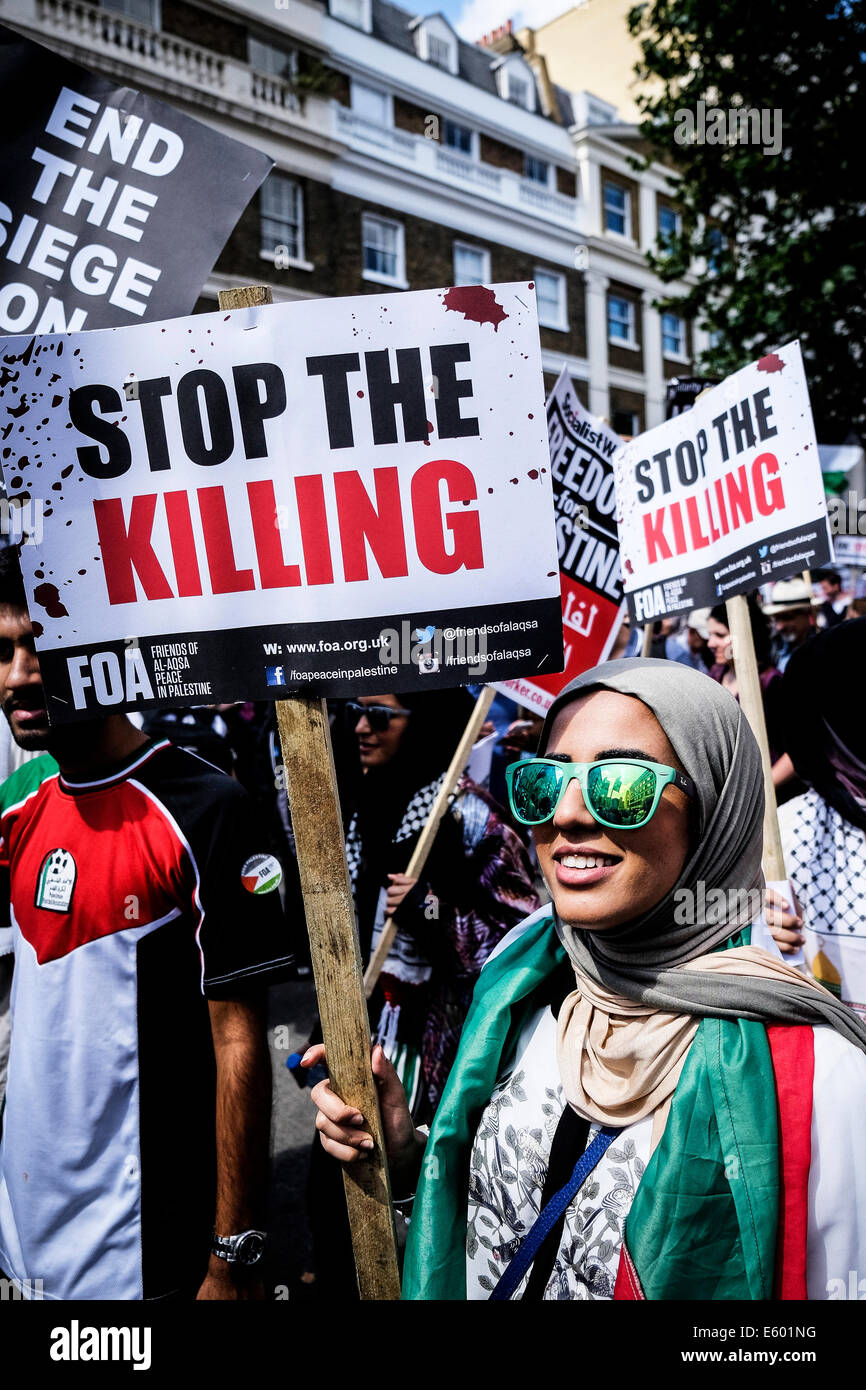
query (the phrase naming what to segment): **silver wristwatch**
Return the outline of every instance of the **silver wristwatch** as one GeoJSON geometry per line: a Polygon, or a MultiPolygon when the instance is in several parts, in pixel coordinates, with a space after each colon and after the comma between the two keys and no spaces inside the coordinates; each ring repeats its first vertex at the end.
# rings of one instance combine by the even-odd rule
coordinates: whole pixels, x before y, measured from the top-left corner
{"type": "Polygon", "coordinates": [[[235,1264],[247,1269],[258,1265],[263,1256],[266,1240],[266,1233],[256,1230],[249,1230],[232,1236],[219,1236],[214,1231],[212,1243],[212,1253],[230,1264],[235,1264]]]}

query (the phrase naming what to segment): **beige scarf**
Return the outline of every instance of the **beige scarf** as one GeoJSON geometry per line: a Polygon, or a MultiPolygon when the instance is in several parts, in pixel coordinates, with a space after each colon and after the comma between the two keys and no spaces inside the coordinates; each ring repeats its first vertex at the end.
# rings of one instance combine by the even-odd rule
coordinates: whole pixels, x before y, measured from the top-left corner
{"type": "MultiPolygon", "coordinates": [[[[609,991],[576,968],[577,987],[563,1002],[557,1020],[557,1057],[565,1098],[577,1113],[607,1126],[624,1127],[654,1113],[652,1148],[664,1129],[670,1102],[701,1019],[689,1013],[667,1013],[609,991]]],[[[762,948],[745,946],[697,957],[676,969],[726,975],[757,976],[826,992],[822,987],[762,948]]]]}

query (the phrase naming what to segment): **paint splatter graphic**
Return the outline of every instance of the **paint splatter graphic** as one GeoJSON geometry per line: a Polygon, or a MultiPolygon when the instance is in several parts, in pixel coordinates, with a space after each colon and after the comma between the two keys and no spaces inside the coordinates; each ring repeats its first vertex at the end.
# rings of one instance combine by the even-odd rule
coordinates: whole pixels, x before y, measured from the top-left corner
{"type": "Polygon", "coordinates": [[[770,353],[758,361],[757,366],[757,370],[762,372],[771,373],[781,372],[784,368],[785,364],[783,360],[775,353],[770,353]]]}
{"type": "Polygon", "coordinates": [[[465,320],[481,324],[492,323],[496,332],[499,324],[509,316],[497,301],[493,291],[483,286],[451,287],[444,296],[445,309],[463,314],[465,320]]]}
{"type": "Polygon", "coordinates": [[[55,618],[68,616],[68,611],[61,601],[58,589],[55,585],[46,582],[41,584],[34,589],[33,595],[34,599],[40,606],[44,607],[49,617],[55,618]]]}

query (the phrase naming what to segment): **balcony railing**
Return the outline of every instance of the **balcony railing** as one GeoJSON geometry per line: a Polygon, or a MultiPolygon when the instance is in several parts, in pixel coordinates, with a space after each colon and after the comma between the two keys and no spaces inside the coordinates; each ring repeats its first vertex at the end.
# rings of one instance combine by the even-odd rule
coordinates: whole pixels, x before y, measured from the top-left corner
{"type": "Polygon", "coordinates": [[[411,162],[415,161],[418,138],[408,133],[389,127],[383,126],[341,106],[335,106],[338,134],[349,143],[362,148],[373,147],[394,153],[400,158],[411,162]]]}
{"type": "Polygon", "coordinates": [[[537,216],[573,230],[578,230],[579,201],[542,188],[511,170],[496,168],[443,147],[435,140],[372,122],[341,106],[335,106],[337,135],[358,153],[366,153],[412,171],[438,184],[462,189],[491,202],[537,216]]]}
{"type": "Polygon", "coordinates": [[[498,194],[501,190],[502,180],[500,172],[477,161],[469,159],[437,146],[436,151],[436,165],[446,177],[456,179],[461,182],[482,185],[498,194]]]}
{"type": "Polygon", "coordinates": [[[38,21],[47,28],[61,31],[64,35],[78,40],[88,48],[114,52],[119,56],[129,56],[203,87],[219,87],[223,85],[225,61],[209,50],[160,32],[126,17],[97,7],[80,0],[37,0],[36,13],[38,21]]]}
{"type": "MultiPolygon", "coordinates": [[[[288,80],[256,70],[232,58],[223,57],[202,46],[156,30],[147,25],[82,0],[15,0],[13,20],[17,23],[71,43],[82,50],[82,62],[91,52],[141,70],[150,80],[179,82],[206,95],[216,95],[279,118],[287,113],[305,115],[326,134],[333,123],[327,101],[311,102],[307,113],[288,80]]],[[[7,7],[0,1],[0,22],[7,7]]]]}

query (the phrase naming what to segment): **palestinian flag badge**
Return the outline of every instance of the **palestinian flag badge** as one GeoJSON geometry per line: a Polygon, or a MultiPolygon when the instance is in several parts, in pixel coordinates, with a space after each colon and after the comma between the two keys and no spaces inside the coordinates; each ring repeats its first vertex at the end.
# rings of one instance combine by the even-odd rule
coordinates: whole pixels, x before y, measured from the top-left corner
{"type": "Polygon", "coordinates": [[[247,891],[256,895],[262,895],[276,890],[282,879],[282,871],[280,863],[272,854],[256,854],[247,859],[242,868],[241,875],[243,886],[247,891]]]}

